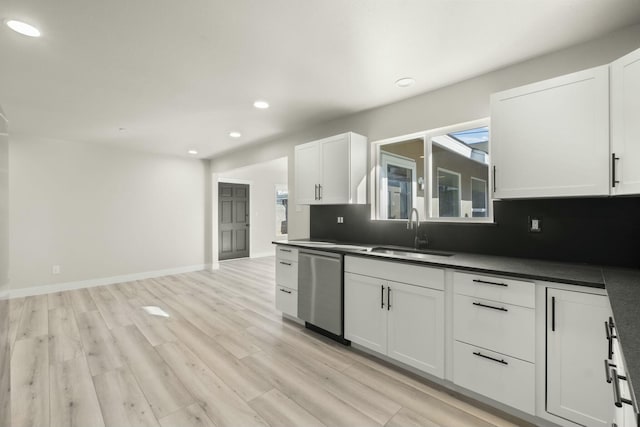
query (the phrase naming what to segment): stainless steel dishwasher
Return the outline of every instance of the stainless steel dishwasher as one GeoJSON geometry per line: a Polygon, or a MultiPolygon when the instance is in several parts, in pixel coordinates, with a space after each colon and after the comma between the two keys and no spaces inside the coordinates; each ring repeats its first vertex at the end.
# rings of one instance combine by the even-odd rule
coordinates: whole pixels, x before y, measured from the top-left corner
{"type": "Polygon", "coordinates": [[[343,338],[343,255],[327,252],[304,249],[299,251],[298,266],[298,317],[306,321],[306,326],[310,329],[315,330],[341,342],[346,343],[343,338]]]}

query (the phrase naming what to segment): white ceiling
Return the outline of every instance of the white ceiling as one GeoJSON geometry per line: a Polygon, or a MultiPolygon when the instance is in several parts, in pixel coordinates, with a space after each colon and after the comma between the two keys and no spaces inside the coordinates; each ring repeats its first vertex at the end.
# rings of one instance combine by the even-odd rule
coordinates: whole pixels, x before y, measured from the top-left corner
{"type": "Polygon", "coordinates": [[[350,113],[386,104],[605,34],[640,21],[640,0],[158,0],[1,0],[0,19],[21,19],[40,27],[42,38],[34,39],[18,35],[3,25],[0,29],[0,102],[8,115],[12,133],[94,143],[106,143],[133,149],[181,155],[194,148],[204,157],[350,113]],[[417,82],[411,88],[397,88],[393,81],[406,76],[413,76],[417,82]],[[257,110],[251,104],[257,99],[269,100],[271,109],[257,110]],[[244,136],[237,140],[227,137],[230,130],[240,130],[244,136]]]}

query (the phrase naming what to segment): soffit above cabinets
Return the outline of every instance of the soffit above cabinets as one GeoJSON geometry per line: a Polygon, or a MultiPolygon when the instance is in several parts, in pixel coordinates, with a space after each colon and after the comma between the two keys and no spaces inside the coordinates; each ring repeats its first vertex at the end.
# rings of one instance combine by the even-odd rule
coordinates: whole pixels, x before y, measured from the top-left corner
{"type": "Polygon", "coordinates": [[[640,21],[640,3],[636,0],[549,0],[441,1],[331,0],[304,2],[294,0],[252,1],[193,0],[187,4],[165,0],[116,0],[104,2],[5,0],[0,3],[0,19],[20,19],[39,27],[43,36],[35,40],[14,33],[4,25],[0,30],[0,100],[11,122],[12,134],[106,144],[139,150],[184,155],[191,149],[206,157],[344,115],[390,103],[597,37],[640,21]],[[412,87],[400,88],[393,82],[408,75],[417,81],[412,87]],[[254,100],[268,100],[272,107],[261,111],[253,107],[254,100]],[[228,137],[233,130],[243,134],[238,138],[228,137]]]}

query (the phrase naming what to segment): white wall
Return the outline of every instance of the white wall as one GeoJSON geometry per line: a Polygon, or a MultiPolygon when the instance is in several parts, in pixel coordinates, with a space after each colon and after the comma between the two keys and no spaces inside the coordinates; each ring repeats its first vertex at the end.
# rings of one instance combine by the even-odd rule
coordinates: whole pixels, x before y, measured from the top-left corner
{"type": "MultiPolygon", "coordinates": [[[[280,157],[289,156],[288,172],[289,178],[289,198],[293,201],[295,197],[293,150],[295,145],[349,131],[368,136],[370,142],[421,131],[433,129],[486,117],[490,115],[489,98],[491,93],[607,63],[633,50],[640,48],[640,24],[617,31],[598,39],[542,56],[467,80],[441,89],[426,93],[395,103],[354,114],[310,127],[302,131],[272,139],[213,158],[211,162],[211,172],[227,170],[280,157]]],[[[309,206],[297,209],[292,204],[289,219],[289,238],[309,237],[309,206]]],[[[429,79],[429,69],[422,75],[413,75],[417,79],[429,79]]]]}
{"type": "Polygon", "coordinates": [[[40,139],[12,137],[10,144],[10,276],[12,292],[20,288],[81,281],[179,268],[188,269],[202,268],[205,261],[205,193],[209,162],[129,151],[91,144],[40,139]],[[53,264],[61,266],[62,274],[52,275],[53,264]]]}
{"type": "MultiPolygon", "coordinates": [[[[9,141],[7,120],[1,107],[0,108],[0,299],[3,299],[8,293],[9,248],[9,220],[8,222],[9,206],[9,141]]],[[[0,406],[0,411],[2,410],[2,406],[0,406]]]]}
{"type": "MultiPolygon", "coordinates": [[[[212,200],[217,200],[217,182],[231,182],[246,183],[250,185],[250,256],[255,257],[275,255],[275,248],[271,241],[284,238],[276,236],[275,227],[275,185],[287,185],[288,173],[288,159],[285,157],[240,168],[217,173],[215,179],[215,196],[212,200]]],[[[218,225],[217,209],[213,209],[214,215],[214,242],[214,264],[217,260],[218,252],[217,223],[218,225]]]]}

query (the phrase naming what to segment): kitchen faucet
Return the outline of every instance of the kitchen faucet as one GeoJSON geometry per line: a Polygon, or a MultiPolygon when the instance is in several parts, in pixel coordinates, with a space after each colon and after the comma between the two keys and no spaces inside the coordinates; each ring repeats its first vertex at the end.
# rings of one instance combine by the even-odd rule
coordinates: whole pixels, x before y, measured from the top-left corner
{"type": "Polygon", "coordinates": [[[420,239],[418,235],[420,222],[419,221],[419,215],[418,210],[414,207],[411,212],[407,224],[407,229],[414,229],[413,222],[413,215],[415,211],[415,229],[414,248],[419,249],[424,246],[425,248],[428,243],[428,239],[420,239]]]}

